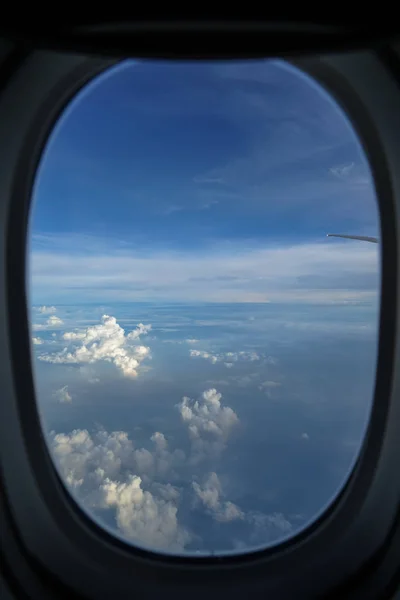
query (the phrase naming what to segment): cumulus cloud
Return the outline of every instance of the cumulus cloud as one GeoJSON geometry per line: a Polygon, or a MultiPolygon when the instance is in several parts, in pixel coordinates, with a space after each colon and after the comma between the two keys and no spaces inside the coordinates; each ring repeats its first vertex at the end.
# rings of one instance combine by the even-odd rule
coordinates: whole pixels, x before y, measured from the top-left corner
{"type": "Polygon", "coordinates": [[[68,391],[68,385],[65,385],[65,386],[57,390],[54,394],[58,401],[62,403],[69,403],[72,401],[72,397],[68,391]]]}
{"type": "Polygon", "coordinates": [[[217,355],[214,355],[205,351],[193,349],[192,349],[188,352],[190,352],[190,357],[201,358],[208,360],[213,364],[217,363],[219,359],[217,355]]]}
{"type": "MultiPolygon", "coordinates": [[[[104,495],[103,500],[106,507],[110,506],[116,508],[116,520],[119,528],[125,537],[135,542],[140,542],[152,548],[174,551],[182,550],[190,538],[189,533],[178,524],[177,513],[178,509],[173,499],[166,500],[162,496],[156,497],[148,491],[143,490],[141,477],[129,475],[128,480],[123,483],[106,479],[100,488],[104,495]]],[[[167,496],[171,497],[170,490],[167,490],[167,496]]]]}
{"type": "Polygon", "coordinates": [[[49,318],[47,321],[47,325],[50,326],[59,326],[63,324],[63,321],[58,317],[53,315],[49,317],[49,318]]]}
{"type": "MultiPolygon", "coordinates": [[[[105,509],[109,508],[115,510],[116,523],[121,534],[134,542],[157,549],[172,551],[181,551],[190,540],[190,534],[178,523],[178,505],[180,497],[179,490],[170,485],[157,484],[150,490],[144,488],[144,480],[134,472],[135,462],[134,447],[126,432],[116,431],[109,433],[102,430],[91,435],[87,430],[75,430],[68,434],[51,432],[50,436],[52,449],[55,459],[68,486],[88,510],[105,509]]],[[[166,442],[162,434],[155,434],[154,443],[165,450],[166,442]]]]}
{"type": "MultiPolygon", "coordinates": [[[[105,511],[111,511],[115,519],[115,526],[121,535],[135,543],[155,549],[173,552],[181,552],[198,537],[183,525],[180,515],[186,516],[191,503],[203,508],[213,521],[222,524],[235,523],[235,540],[227,539],[226,544],[241,548],[273,542],[292,532],[292,525],[281,513],[265,514],[254,511],[246,511],[226,498],[218,476],[213,470],[200,482],[192,478],[193,470],[186,467],[192,463],[185,461],[185,454],[180,450],[171,450],[164,433],[156,432],[150,437],[149,448],[136,448],[126,432],[98,430],[91,433],[86,430],[77,429],[69,433],[50,433],[50,445],[56,463],[68,488],[92,516],[101,519],[105,511]],[[174,475],[174,469],[178,472],[179,480],[188,476],[192,494],[184,493],[169,481],[174,475]],[[190,503],[180,509],[183,501],[190,503]]],[[[215,453],[221,450],[233,426],[239,421],[232,408],[222,406],[220,396],[215,389],[205,390],[197,402],[184,397],[179,407],[183,422],[187,425],[192,445],[192,458],[216,457],[215,453]]],[[[68,392],[66,386],[57,392],[68,392]]],[[[226,535],[230,535],[230,529],[226,529],[226,535]]]]}
{"type": "Polygon", "coordinates": [[[44,343],[43,339],[42,339],[39,337],[32,337],[32,341],[33,345],[42,345],[44,343]]]}
{"type": "Polygon", "coordinates": [[[183,422],[187,425],[192,447],[192,460],[196,462],[208,456],[214,456],[219,454],[224,448],[229,435],[234,427],[239,421],[237,414],[229,406],[222,406],[221,400],[222,396],[216,389],[212,388],[203,392],[198,400],[193,400],[184,396],[178,407],[183,422]]]}
{"type": "Polygon", "coordinates": [[[159,432],[155,432],[150,439],[153,445],[152,451],[142,448],[135,450],[133,454],[135,470],[138,473],[147,477],[157,477],[163,479],[168,478],[170,479],[176,477],[176,473],[175,469],[183,465],[186,458],[185,454],[181,449],[170,450],[168,442],[164,435],[159,432]]]}
{"type": "Polygon", "coordinates": [[[46,321],[45,323],[39,324],[33,324],[33,330],[39,330],[52,329],[61,326],[64,322],[58,317],[54,315],[51,315],[46,321]]]}
{"type": "Polygon", "coordinates": [[[38,306],[37,311],[41,314],[54,314],[56,311],[56,307],[54,306],[48,306],[44,305],[39,307],[38,306]]]}
{"type": "Polygon", "coordinates": [[[190,344],[194,344],[199,343],[199,339],[189,338],[185,340],[186,342],[186,343],[190,344]]]}
{"type": "Polygon", "coordinates": [[[57,462],[68,484],[74,488],[81,487],[84,491],[84,495],[93,488],[91,479],[96,478],[99,474],[103,478],[116,478],[123,472],[130,469],[134,466],[133,457],[133,444],[126,432],[118,431],[108,432],[103,429],[91,434],[86,430],[76,429],[69,433],[60,433],[50,432],[51,445],[57,462]]]}
{"type": "Polygon", "coordinates": [[[192,486],[196,496],[197,500],[201,502],[210,516],[217,521],[224,522],[240,521],[244,525],[243,535],[247,542],[235,540],[233,545],[238,549],[247,549],[250,545],[254,545],[272,543],[290,534],[293,530],[292,524],[286,518],[282,513],[265,514],[257,511],[251,511],[245,512],[240,507],[233,503],[224,499],[224,495],[219,478],[215,472],[211,472],[205,480],[202,486],[193,481],[192,486]]]}
{"type": "Polygon", "coordinates": [[[235,362],[243,361],[250,362],[256,361],[260,360],[260,356],[254,351],[224,352],[226,353],[213,353],[201,350],[194,349],[190,349],[189,352],[191,358],[201,358],[207,360],[213,364],[215,364],[222,361],[227,368],[232,368],[235,362]]]}
{"type": "Polygon", "coordinates": [[[59,364],[90,364],[100,361],[112,362],[125,376],[137,377],[138,369],[141,364],[150,354],[150,349],[145,346],[131,343],[139,340],[140,336],[149,332],[152,325],[145,325],[141,323],[132,331],[126,335],[124,330],[117,322],[114,316],[103,315],[101,323],[87,328],[82,331],[68,332],[64,333],[63,338],[69,344],[62,351],[51,354],[44,354],[38,357],[42,361],[59,364]]]}
{"type": "Polygon", "coordinates": [[[221,496],[223,495],[219,479],[215,472],[211,472],[201,487],[197,482],[193,482],[192,485],[196,495],[209,512],[217,521],[226,522],[244,518],[244,514],[237,505],[231,502],[221,500],[221,496]]]}

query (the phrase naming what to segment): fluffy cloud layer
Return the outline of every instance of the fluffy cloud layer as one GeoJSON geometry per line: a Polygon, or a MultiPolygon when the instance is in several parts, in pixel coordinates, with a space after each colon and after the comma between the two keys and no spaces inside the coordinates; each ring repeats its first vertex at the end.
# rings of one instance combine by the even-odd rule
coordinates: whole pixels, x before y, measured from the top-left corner
{"type": "Polygon", "coordinates": [[[42,339],[39,337],[32,337],[32,341],[33,345],[42,345],[44,343],[43,339],[42,339]]]}
{"type": "Polygon", "coordinates": [[[148,333],[152,326],[140,324],[135,329],[126,335],[124,330],[117,322],[114,316],[103,315],[100,324],[89,327],[82,331],[64,333],[63,338],[69,345],[60,352],[49,354],[44,354],[38,357],[41,361],[60,364],[75,364],[94,363],[98,361],[105,361],[113,363],[124,375],[133,377],[137,376],[138,368],[145,358],[149,357],[150,349],[145,346],[132,343],[140,339],[141,335],[148,333]]]}
{"type": "Polygon", "coordinates": [[[231,368],[235,362],[242,361],[251,362],[260,360],[260,356],[254,351],[224,352],[226,353],[211,353],[203,350],[191,349],[189,352],[191,358],[202,358],[214,364],[218,362],[223,362],[227,368],[231,368]]]}
{"type": "Polygon", "coordinates": [[[33,330],[40,330],[53,329],[61,326],[63,323],[62,319],[54,315],[51,315],[46,321],[45,323],[37,324],[33,324],[33,330]]]}
{"type": "Polygon", "coordinates": [[[185,514],[190,506],[202,507],[212,520],[226,527],[233,522],[240,525],[239,538],[230,538],[230,528],[220,532],[227,544],[238,549],[246,549],[250,546],[272,543],[292,533],[292,525],[281,513],[265,514],[253,511],[244,511],[234,503],[226,499],[219,478],[215,472],[208,473],[201,484],[192,480],[190,488],[194,494],[183,496],[181,490],[169,483],[159,481],[155,466],[160,459],[167,457],[167,464],[161,469],[161,473],[171,472],[171,456],[180,451],[169,452],[164,434],[157,432],[152,436],[153,452],[135,448],[127,433],[122,431],[108,432],[102,429],[92,434],[85,430],[78,429],[68,433],[50,433],[50,445],[57,465],[66,484],[76,498],[90,514],[101,519],[105,511],[113,511],[116,527],[123,537],[137,544],[153,549],[171,552],[182,552],[196,539],[201,543],[201,536],[189,531],[179,520],[180,507],[185,498],[188,503],[185,514]],[[143,460],[146,452],[153,457],[150,461],[143,460]]]}
{"type": "MultiPolygon", "coordinates": [[[[189,533],[179,525],[177,516],[180,491],[170,485],[157,484],[151,491],[144,489],[142,478],[135,473],[135,456],[133,444],[126,432],[113,432],[99,431],[92,435],[86,430],[75,430],[68,434],[59,434],[51,433],[51,446],[57,463],[68,486],[88,510],[114,509],[116,522],[121,535],[137,543],[156,549],[181,552],[190,539],[189,533]]],[[[165,437],[156,434],[155,443],[165,448],[165,437]]]]}
{"type": "MultiPolygon", "coordinates": [[[[196,401],[185,396],[177,407],[189,435],[189,453],[179,448],[171,448],[164,434],[158,431],[152,434],[146,447],[135,447],[127,432],[99,430],[91,433],[83,428],[66,433],[50,433],[50,445],[57,465],[67,486],[89,513],[101,519],[105,511],[114,515],[116,528],[123,537],[143,546],[175,553],[194,548],[197,543],[207,549],[210,543],[202,537],[209,535],[204,531],[196,532],[197,520],[190,520],[191,532],[185,524],[192,508],[202,509],[210,518],[209,523],[213,537],[217,532],[214,527],[223,527],[219,530],[221,549],[229,548],[246,549],[251,546],[271,543],[292,532],[292,526],[281,513],[267,514],[245,510],[226,498],[219,478],[214,469],[233,429],[240,420],[230,406],[223,406],[221,394],[212,388],[203,392],[196,401]],[[228,523],[235,523],[234,530],[228,527],[228,523]],[[175,486],[178,481],[181,488],[175,486]]],[[[54,394],[64,403],[72,399],[65,385],[54,394]]],[[[143,333],[143,327],[139,327],[133,338],[143,333]]]]}
{"type": "Polygon", "coordinates": [[[204,248],[201,252],[155,251],[153,247],[122,251],[118,240],[74,236],[64,237],[48,237],[40,240],[40,249],[34,251],[31,256],[32,288],[43,297],[97,300],[100,289],[102,298],[109,300],[158,300],[234,302],[305,302],[330,304],[334,303],[368,301],[376,299],[379,292],[379,249],[372,245],[322,239],[316,243],[269,245],[262,247],[258,244],[233,245],[229,242],[204,248]],[[79,249],[73,253],[69,252],[71,247],[79,249]]]}
{"type": "Polygon", "coordinates": [[[227,440],[232,430],[239,421],[237,414],[229,406],[222,406],[221,400],[222,396],[216,389],[212,388],[203,392],[198,400],[193,400],[184,396],[178,407],[183,422],[187,425],[192,447],[192,458],[193,462],[197,462],[206,457],[215,456],[219,454],[224,448],[227,440]]]}

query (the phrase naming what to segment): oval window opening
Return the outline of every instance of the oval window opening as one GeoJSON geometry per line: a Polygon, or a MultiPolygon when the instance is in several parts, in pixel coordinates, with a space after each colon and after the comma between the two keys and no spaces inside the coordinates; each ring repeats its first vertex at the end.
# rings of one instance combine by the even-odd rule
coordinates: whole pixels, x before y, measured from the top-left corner
{"type": "Polygon", "coordinates": [[[369,165],[349,120],[328,93],[308,76],[287,63],[274,61],[187,63],[126,61],[100,75],[73,99],[53,129],[41,160],[34,188],[29,233],[29,295],[36,394],[41,421],[54,463],[71,495],[96,522],[119,537],[142,548],[181,555],[240,553],[270,546],[291,537],[317,519],[341,491],[355,463],[364,438],[373,398],[378,346],[379,289],[379,212],[369,165]],[[330,237],[329,233],[360,238],[330,237]]]}

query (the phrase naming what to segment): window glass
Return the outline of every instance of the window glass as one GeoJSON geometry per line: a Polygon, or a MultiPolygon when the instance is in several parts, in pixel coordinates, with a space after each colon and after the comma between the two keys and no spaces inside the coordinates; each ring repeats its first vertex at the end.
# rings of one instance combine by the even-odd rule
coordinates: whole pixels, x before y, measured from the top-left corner
{"type": "Polygon", "coordinates": [[[342,489],[359,453],[372,405],[378,345],[379,289],[379,214],[370,169],[351,124],[334,100],[310,77],[281,61],[180,63],[127,61],[100,75],[75,97],[54,127],[42,157],[33,192],[28,249],[32,351],[38,410],[54,463],[72,496],[97,523],[130,543],[161,552],[195,554],[242,552],[274,544],[294,535],[318,517],[342,489]],[[375,238],[358,240],[326,236],[330,233],[375,238]]]}

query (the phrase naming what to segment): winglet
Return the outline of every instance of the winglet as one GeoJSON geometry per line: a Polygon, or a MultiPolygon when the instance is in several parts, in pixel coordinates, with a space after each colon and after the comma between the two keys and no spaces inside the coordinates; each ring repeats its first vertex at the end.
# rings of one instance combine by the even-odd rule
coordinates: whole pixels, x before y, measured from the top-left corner
{"type": "Polygon", "coordinates": [[[351,239],[373,243],[378,243],[379,241],[378,237],[366,236],[349,235],[343,234],[334,234],[331,233],[327,234],[327,237],[336,237],[340,238],[351,239]]]}

